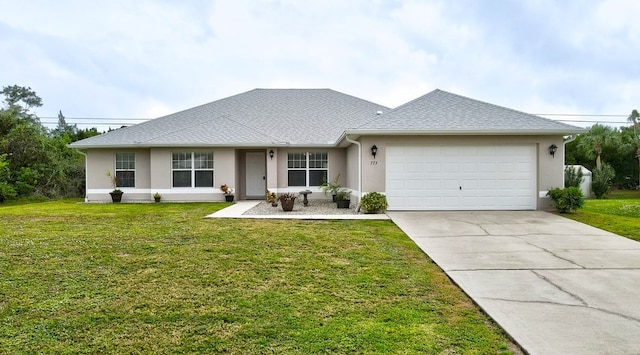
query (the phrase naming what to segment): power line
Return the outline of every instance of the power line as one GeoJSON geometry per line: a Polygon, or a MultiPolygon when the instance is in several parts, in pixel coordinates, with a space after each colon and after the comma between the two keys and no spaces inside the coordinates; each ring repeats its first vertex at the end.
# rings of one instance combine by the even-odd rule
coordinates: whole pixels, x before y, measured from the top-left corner
{"type": "Polygon", "coordinates": [[[626,121],[605,121],[599,120],[601,121],[595,120],[562,120],[558,119],[554,121],[565,122],[571,122],[590,123],[606,123],[625,124],[630,124],[630,122],[626,121]]]}
{"type": "MultiPolygon", "coordinates": [[[[76,120],[142,120],[142,121],[146,120],[150,120],[153,118],[145,118],[123,117],[70,117],[64,116],[65,120],[69,119],[76,120]]],[[[39,118],[44,119],[53,119],[58,120],[58,116],[39,116],[39,118]]]]}
{"type": "Polygon", "coordinates": [[[630,115],[612,114],[575,114],[571,113],[567,114],[557,113],[534,113],[534,115],[545,116],[573,116],[594,117],[627,117],[630,115]]]}
{"type": "MultiPolygon", "coordinates": [[[[151,118],[118,117],[64,117],[67,124],[74,124],[82,126],[129,126],[145,122],[151,120],[151,118]]],[[[39,117],[42,124],[49,125],[56,125],[58,122],[58,116],[43,116],[39,117]]]]}
{"type": "MultiPolygon", "coordinates": [[[[126,117],[65,117],[65,121],[69,124],[90,125],[98,125],[102,126],[115,125],[133,125],[146,122],[151,120],[154,118],[126,117]]],[[[543,116],[576,117],[604,117],[617,118],[622,117],[626,118],[629,116],[625,114],[588,114],[566,113],[534,113],[533,115],[543,116]]],[[[613,121],[591,120],[553,119],[556,121],[574,123],[596,123],[619,124],[629,124],[629,121],[613,121]]],[[[42,116],[40,118],[42,123],[49,125],[58,123],[58,116],[42,116]]]]}
{"type": "MultiPolygon", "coordinates": [[[[565,113],[537,113],[536,115],[540,116],[573,117],[595,117],[612,118],[616,118],[623,117],[627,119],[628,115],[618,114],[587,114],[565,113]]],[[[595,123],[618,124],[629,124],[629,121],[618,121],[596,120],[584,120],[562,119],[555,119],[553,120],[561,122],[578,123],[595,123]]]]}

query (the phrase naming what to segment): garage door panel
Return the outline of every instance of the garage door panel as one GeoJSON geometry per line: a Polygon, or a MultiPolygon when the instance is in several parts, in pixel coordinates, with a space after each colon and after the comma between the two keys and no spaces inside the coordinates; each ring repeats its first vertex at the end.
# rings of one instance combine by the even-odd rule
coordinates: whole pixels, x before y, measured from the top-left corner
{"type": "Polygon", "coordinates": [[[440,162],[425,162],[423,165],[424,171],[428,172],[431,171],[442,171],[443,169],[442,163],[440,162]]]}
{"type": "Polygon", "coordinates": [[[423,181],[423,185],[422,186],[424,191],[433,190],[437,190],[435,191],[442,189],[442,184],[440,180],[425,180],[427,181],[423,181]]]}
{"type": "Polygon", "coordinates": [[[404,167],[405,171],[408,173],[415,173],[422,174],[423,170],[423,164],[419,162],[417,163],[406,163],[404,167]]]}
{"type": "Polygon", "coordinates": [[[461,165],[461,171],[465,172],[466,173],[474,173],[478,171],[479,169],[479,164],[474,160],[472,160],[461,165]]]}
{"type": "Polygon", "coordinates": [[[419,179],[414,179],[410,180],[406,180],[405,183],[405,189],[410,190],[414,190],[421,191],[422,189],[422,181],[419,179]]]}
{"type": "Polygon", "coordinates": [[[386,181],[389,209],[433,210],[494,209],[536,209],[536,150],[534,145],[518,146],[426,146],[387,146],[386,181]]]}

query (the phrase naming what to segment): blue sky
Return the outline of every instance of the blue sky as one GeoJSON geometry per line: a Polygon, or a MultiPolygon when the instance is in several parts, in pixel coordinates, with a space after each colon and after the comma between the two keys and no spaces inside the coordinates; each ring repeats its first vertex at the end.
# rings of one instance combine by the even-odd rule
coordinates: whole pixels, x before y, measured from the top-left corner
{"type": "MultiPolygon", "coordinates": [[[[627,115],[640,104],[640,0],[510,0],[400,1],[371,0],[281,1],[254,0],[212,1],[166,1],[0,0],[0,85],[31,86],[45,102],[36,112],[41,117],[56,116],[59,110],[73,122],[89,122],[94,126],[98,120],[75,121],[71,118],[154,118],[256,88],[330,88],[394,108],[437,88],[530,113],[568,113],[602,115],[610,114],[627,115]]],[[[625,121],[625,117],[554,117],[558,119],[625,121]]]]}

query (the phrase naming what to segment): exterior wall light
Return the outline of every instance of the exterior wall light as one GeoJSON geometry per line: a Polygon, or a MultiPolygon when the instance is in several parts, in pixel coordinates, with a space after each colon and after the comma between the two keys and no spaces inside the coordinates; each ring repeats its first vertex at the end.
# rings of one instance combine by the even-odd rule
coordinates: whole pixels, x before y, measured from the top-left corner
{"type": "Polygon", "coordinates": [[[272,150],[269,151],[269,156],[271,160],[273,159],[274,155],[274,151],[272,150]]]}
{"type": "Polygon", "coordinates": [[[550,147],[549,145],[549,152],[551,156],[555,158],[555,154],[557,150],[558,147],[554,144],[553,143],[550,147]]]}
{"type": "Polygon", "coordinates": [[[374,158],[374,160],[377,154],[378,149],[376,145],[374,144],[371,148],[371,154],[372,154],[374,158]]]}

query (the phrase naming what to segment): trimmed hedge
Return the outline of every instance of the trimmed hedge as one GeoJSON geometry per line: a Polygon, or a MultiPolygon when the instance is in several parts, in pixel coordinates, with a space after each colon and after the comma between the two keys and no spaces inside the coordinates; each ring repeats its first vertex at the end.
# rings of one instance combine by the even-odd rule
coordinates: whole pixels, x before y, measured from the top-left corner
{"type": "Polygon", "coordinates": [[[381,213],[385,211],[388,206],[386,196],[380,193],[376,192],[370,192],[363,196],[360,201],[360,206],[365,213],[370,214],[381,213]]]}

